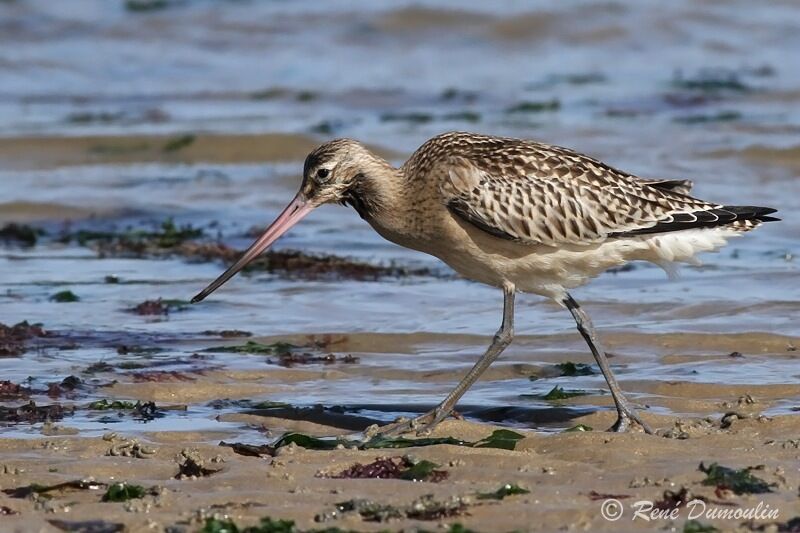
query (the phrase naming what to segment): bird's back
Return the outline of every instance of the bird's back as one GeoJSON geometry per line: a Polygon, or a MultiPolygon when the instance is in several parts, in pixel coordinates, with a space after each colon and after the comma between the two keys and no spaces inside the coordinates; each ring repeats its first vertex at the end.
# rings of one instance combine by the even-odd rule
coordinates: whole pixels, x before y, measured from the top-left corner
{"type": "MultiPolygon", "coordinates": [[[[504,264],[503,254],[517,256],[520,248],[539,254],[548,253],[551,260],[546,267],[552,271],[562,271],[565,278],[586,279],[609,267],[635,259],[644,259],[666,266],[675,261],[694,261],[695,253],[714,249],[724,244],[726,238],[754,228],[766,221],[777,220],[769,216],[775,209],[752,206],[729,206],[697,199],[689,195],[692,183],[685,180],[646,180],[616,169],[598,160],[566,148],[520,139],[497,137],[452,131],[435,137],[425,143],[411,156],[402,169],[411,188],[435,188],[436,200],[468,235],[459,238],[481,239],[479,249],[494,256],[496,265],[504,264]],[[553,265],[558,250],[570,253],[563,265],[553,265]],[[495,241],[497,251],[487,250],[495,241]],[[487,241],[480,234],[491,236],[487,241]]],[[[533,261],[530,271],[543,266],[533,261]]],[[[462,263],[469,258],[460,257],[457,262],[462,263]]]]}
{"type": "Polygon", "coordinates": [[[686,180],[646,180],[616,169],[598,160],[565,148],[524,140],[454,132],[435,137],[424,144],[405,164],[409,175],[436,180],[443,201],[451,211],[499,237],[526,242],[556,246],[564,244],[589,244],[612,238],[728,225],[740,229],[750,229],[762,221],[773,220],[768,215],[776,210],[759,207],[727,206],[698,199],[689,195],[691,183],[686,180]]]}

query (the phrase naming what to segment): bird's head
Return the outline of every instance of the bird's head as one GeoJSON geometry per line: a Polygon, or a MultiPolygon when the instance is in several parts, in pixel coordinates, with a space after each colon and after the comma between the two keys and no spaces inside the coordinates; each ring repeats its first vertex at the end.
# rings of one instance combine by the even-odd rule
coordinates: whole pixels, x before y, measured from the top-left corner
{"type": "Polygon", "coordinates": [[[303,180],[299,194],[303,196],[308,203],[315,207],[327,203],[344,203],[376,159],[361,143],[351,139],[336,139],[322,145],[311,152],[306,158],[303,171],[303,180]]]}
{"type": "Polygon", "coordinates": [[[353,205],[363,217],[369,209],[374,209],[377,198],[373,179],[367,176],[379,175],[380,170],[392,169],[390,165],[383,160],[371,154],[368,149],[358,142],[350,139],[336,139],[322,145],[311,152],[306,158],[303,171],[303,181],[299,192],[277,218],[234,264],[192,299],[193,303],[200,301],[218,288],[270,247],[273,243],[314,209],[326,203],[339,203],[353,205]]]}

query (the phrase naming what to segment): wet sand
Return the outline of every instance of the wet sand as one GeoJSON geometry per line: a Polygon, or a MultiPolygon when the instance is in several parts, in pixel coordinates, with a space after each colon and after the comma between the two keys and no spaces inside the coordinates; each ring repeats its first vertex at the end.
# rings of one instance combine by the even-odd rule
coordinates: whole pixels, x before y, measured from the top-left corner
{"type": "MultiPolygon", "coordinates": [[[[145,367],[129,371],[122,360],[93,374],[103,398],[126,401],[154,402],[167,422],[158,430],[116,431],[113,423],[104,434],[72,427],[70,415],[23,438],[0,438],[0,507],[10,513],[2,517],[4,531],[46,530],[50,520],[77,522],[99,520],[135,531],[176,527],[173,531],[198,531],[211,518],[252,526],[264,517],[294,521],[299,531],[336,527],[350,531],[440,530],[459,523],[474,531],[680,529],[698,508],[681,501],[702,499],[707,509],[749,509],[760,504],[780,513],[755,520],[751,526],[779,532],[797,513],[800,418],[795,415],[800,385],[711,384],[622,378],[623,386],[646,408],[644,417],[657,431],[657,435],[605,433],[614,419],[609,396],[601,391],[566,400],[544,401],[518,397],[507,410],[465,403],[458,410],[472,421],[447,419],[431,436],[475,442],[508,425],[522,437],[512,450],[444,445],[368,450],[314,450],[290,444],[259,456],[242,456],[220,442],[240,442],[260,446],[290,431],[316,437],[354,437],[392,405],[360,403],[344,391],[358,383],[413,383],[413,388],[444,393],[453,380],[452,370],[430,371],[400,370],[386,367],[386,359],[399,351],[416,358],[424,345],[455,343],[477,351],[483,339],[477,336],[447,338],[433,335],[314,335],[328,344],[316,350],[305,336],[273,338],[253,337],[202,342],[222,348],[248,342],[271,347],[276,342],[310,346],[311,353],[333,351],[339,363],[277,365],[278,359],[251,354],[249,369],[226,368],[224,356],[198,360],[176,372],[138,358],[145,367]],[[395,479],[330,479],[356,464],[368,464],[380,457],[405,457],[435,463],[447,476],[436,482],[395,479]],[[103,483],[125,482],[147,488],[147,495],[122,503],[100,502],[106,487],[12,498],[14,489],[88,479],[103,483]],[[754,467],[751,473],[769,485],[769,493],[738,494],[725,484],[704,485],[700,463],[739,469],[754,467]],[[294,399],[292,391],[314,382],[330,387],[343,382],[339,406],[309,407],[307,399],[296,397],[298,405],[245,403],[251,399],[294,399]],[[220,429],[170,431],[171,413],[187,413],[184,418],[207,417],[207,406],[214,404],[220,429]],[[634,519],[634,503],[644,500],[678,508],[672,518],[634,519]],[[198,458],[207,475],[175,479],[186,453],[198,458]],[[601,504],[612,497],[623,503],[624,513],[617,523],[602,517],[601,504]],[[528,491],[498,500],[482,498],[508,484],[528,491]],[[132,457],[113,455],[125,449],[124,439],[135,439],[145,453],[132,457]],[[368,511],[337,511],[337,504],[369,499],[368,511]],[[429,516],[408,511],[434,506],[429,516]],[[384,514],[367,513],[378,505],[384,514]],[[343,363],[345,354],[358,359],[343,363]]],[[[675,334],[651,336],[609,335],[608,342],[659,354],[659,373],[673,365],[702,364],[712,360],[724,365],[797,359],[798,338],[749,334],[725,336],[675,334]],[[740,357],[726,353],[734,347],[752,354],[740,357]]],[[[525,363],[501,361],[487,372],[483,382],[521,390],[520,378],[549,390],[555,383],[570,391],[576,378],[558,377],[550,363],[564,361],[556,352],[525,363]]],[[[537,345],[569,348],[577,335],[520,338],[516,348],[524,352],[537,345]]],[[[747,519],[714,518],[704,514],[698,522],[725,531],[750,527],[747,519]]],[[[78,418],[87,407],[78,393],[49,399],[75,408],[78,418]]],[[[395,389],[386,398],[411,396],[395,389]]],[[[411,413],[428,406],[398,407],[411,413]]],[[[615,356],[614,365],[624,364],[628,357],[615,356]]],[[[122,420],[132,415],[120,408],[122,420]]]]}
{"type": "Polygon", "coordinates": [[[4,168],[13,170],[54,168],[77,165],[143,163],[150,161],[224,163],[238,163],[276,161],[292,161],[304,158],[318,143],[308,136],[286,134],[232,135],[199,134],[169,135],[84,136],[52,137],[0,138],[0,163],[4,168]]]}
{"type": "MultiPolygon", "coordinates": [[[[157,493],[124,503],[100,503],[101,491],[73,491],[46,499],[0,497],[0,507],[13,514],[2,517],[4,531],[47,530],[48,520],[83,521],[99,520],[124,525],[129,531],[160,530],[173,524],[186,531],[198,530],[209,516],[230,518],[240,525],[253,525],[264,517],[293,520],[302,531],[332,527],[358,531],[440,529],[457,522],[478,531],[579,530],[606,531],[682,527],[690,509],[679,506],[677,519],[633,520],[632,503],[642,500],[664,502],[666,492],[688,489],[694,497],[706,499],[709,509],[750,508],[760,503],[780,511],[779,520],[755,520],[758,528],[772,522],[784,524],[797,513],[798,440],[785,438],[800,431],[797,416],[778,416],[768,420],[748,419],[722,431],[713,425],[693,430],[690,438],[679,440],[655,436],[597,432],[548,435],[527,432],[514,451],[467,448],[445,445],[399,450],[354,450],[316,451],[293,447],[282,449],[276,457],[245,457],[209,442],[209,438],[227,439],[230,435],[182,432],[144,433],[139,439],[156,451],[145,459],[107,456],[112,443],[101,438],[53,437],[32,440],[2,439],[2,489],[88,478],[107,482],[124,481],[154,488],[157,493]],[[406,455],[433,462],[449,474],[446,480],[435,483],[385,479],[324,479],[319,474],[341,472],[356,463],[369,463],[379,457],[406,455]],[[451,516],[426,519],[395,518],[377,523],[365,520],[356,512],[335,513],[338,503],[359,498],[401,509],[428,494],[441,503],[460,498],[463,505],[451,516]],[[756,475],[772,486],[768,494],[737,495],[729,490],[701,484],[706,476],[698,469],[701,461],[707,465],[714,462],[734,468],[757,466],[756,475]],[[196,479],[175,480],[181,451],[194,450],[215,473],[196,479]],[[604,519],[599,511],[604,499],[614,497],[627,507],[619,523],[604,519]],[[481,500],[477,494],[494,492],[509,483],[531,492],[507,497],[501,501],[481,500]]],[[[494,427],[470,422],[447,421],[433,435],[475,440],[486,437],[494,427]]],[[[336,435],[337,429],[310,423],[286,425],[282,419],[251,419],[275,430],[281,426],[313,434],[336,435]]],[[[746,527],[747,520],[711,520],[704,516],[698,521],[728,531],[746,527]]],[[[578,418],[575,422],[602,427],[613,420],[606,413],[578,418]]],[[[672,426],[673,417],[645,416],[654,426],[672,426]]]]}

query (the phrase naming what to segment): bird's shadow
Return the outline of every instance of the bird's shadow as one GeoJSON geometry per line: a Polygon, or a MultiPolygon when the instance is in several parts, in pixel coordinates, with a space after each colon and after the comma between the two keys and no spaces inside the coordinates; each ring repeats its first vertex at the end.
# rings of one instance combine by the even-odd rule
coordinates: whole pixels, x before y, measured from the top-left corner
{"type": "MultiPolygon", "coordinates": [[[[312,406],[283,406],[264,409],[248,409],[242,412],[251,415],[315,423],[349,431],[362,431],[373,424],[382,425],[392,422],[399,416],[413,417],[431,410],[435,405],[383,404],[354,404],[325,406],[319,404],[312,406]]],[[[555,406],[549,407],[534,407],[502,406],[490,407],[470,405],[458,406],[457,413],[470,420],[517,428],[540,429],[554,429],[568,424],[571,420],[596,411],[596,408],[555,406]]]]}

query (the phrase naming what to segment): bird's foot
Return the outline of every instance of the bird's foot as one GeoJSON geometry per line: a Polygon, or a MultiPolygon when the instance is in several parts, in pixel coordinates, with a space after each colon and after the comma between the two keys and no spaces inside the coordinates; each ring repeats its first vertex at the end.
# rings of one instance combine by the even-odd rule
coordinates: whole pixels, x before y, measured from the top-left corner
{"type": "Polygon", "coordinates": [[[610,429],[608,430],[614,432],[628,432],[631,428],[631,422],[635,422],[642,428],[645,433],[650,434],[654,433],[652,429],[640,416],[627,400],[617,403],[618,419],[610,429]]]}
{"type": "Polygon", "coordinates": [[[417,436],[424,436],[430,434],[435,427],[451,413],[438,407],[426,413],[412,419],[402,417],[392,423],[382,426],[373,425],[367,428],[363,433],[365,441],[371,440],[376,437],[389,437],[396,436],[415,431],[417,436]]]}

